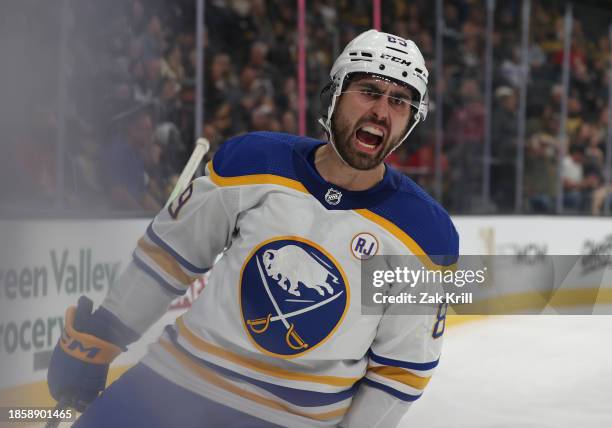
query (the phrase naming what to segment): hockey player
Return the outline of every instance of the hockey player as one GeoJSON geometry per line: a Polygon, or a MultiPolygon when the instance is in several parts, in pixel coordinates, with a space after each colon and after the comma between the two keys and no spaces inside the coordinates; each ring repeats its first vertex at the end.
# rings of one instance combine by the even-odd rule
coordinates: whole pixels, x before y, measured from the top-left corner
{"type": "Polygon", "coordinates": [[[168,209],[157,214],[134,251],[133,260],[96,311],[85,297],[67,311],[64,333],[52,357],[47,380],[53,396],[84,412],[75,427],[327,427],[395,427],[413,401],[419,398],[439,360],[445,315],[387,316],[394,306],[379,315],[365,316],[361,314],[360,259],[382,254],[415,254],[426,265],[436,265],[434,255],[457,256],[459,238],[447,213],[412,181],[384,164],[383,159],[402,143],[427,114],[427,72],[422,55],[412,41],[370,29],[350,42],[332,66],[331,80],[322,93],[324,107],[321,122],[328,135],[328,143],[303,137],[265,132],[247,134],[227,141],[207,166],[207,176],[196,179],[168,209]],[[207,285],[190,310],[169,326],[143,359],[103,392],[109,363],[164,313],[171,300],[185,292],[192,280],[212,268],[207,285]]]}

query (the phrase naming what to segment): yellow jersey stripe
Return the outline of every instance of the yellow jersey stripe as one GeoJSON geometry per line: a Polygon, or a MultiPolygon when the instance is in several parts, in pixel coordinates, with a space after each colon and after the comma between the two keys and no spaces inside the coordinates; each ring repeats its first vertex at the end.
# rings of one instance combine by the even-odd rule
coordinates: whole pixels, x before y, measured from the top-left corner
{"type": "MultiPolygon", "coordinates": [[[[218,187],[229,186],[264,184],[274,184],[284,186],[303,193],[309,193],[305,186],[298,181],[284,177],[271,174],[258,174],[230,177],[223,177],[217,174],[211,160],[207,164],[210,174],[211,179],[218,187]]],[[[356,209],[355,212],[369,220],[377,224],[390,232],[409,248],[412,253],[420,259],[427,268],[432,269],[441,269],[439,268],[452,269],[457,265],[443,266],[433,263],[429,257],[419,245],[406,233],[393,223],[385,218],[366,209],[356,209]]]]}
{"type": "Polygon", "coordinates": [[[283,379],[322,384],[340,387],[350,387],[361,378],[358,377],[345,377],[318,375],[313,375],[295,372],[279,368],[256,360],[241,356],[220,347],[207,342],[192,333],[185,324],[183,318],[179,317],[176,322],[180,336],[187,340],[191,345],[197,349],[216,356],[254,371],[270,376],[283,379]]]}
{"type": "Polygon", "coordinates": [[[398,382],[420,390],[424,389],[430,381],[431,377],[422,377],[401,368],[388,366],[372,366],[367,369],[369,371],[385,378],[398,382]]]}
{"type": "Polygon", "coordinates": [[[187,286],[194,282],[199,277],[195,276],[190,276],[183,271],[176,259],[162,248],[156,245],[151,244],[145,241],[142,237],[138,242],[138,247],[156,263],[162,270],[182,284],[187,286]]]}
{"type": "Polygon", "coordinates": [[[210,173],[210,178],[216,185],[221,187],[226,186],[252,185],[261,184],[272,184],[284,186],[303,193],[309,193],[305,187],[298,181],[284,177],[271,174],[258,174],[230,177],[223,177],[217,174],[213,166],[212,161],[209,161],[207,165],[210,173]]]}
{"type": "Polygon", "coordinates": [[[381,216],[367,209],[356,209],[355,212],[363,217],[385,229],[401,241],[413,254],[419,258],[426,268],[434,270],[445,269],[452,269],[456,268],[456,264],[445,266],[435,264],[414,239],[392,222],[381,216]]]}
{"type": "Polygon", "coordinates": [[[310,413],[302,412],[290,407],[284,403],[260,396],[252,392],[243,390],[229,382],[211,370],[204,367],[196,363],[170,343],[164,340],[158,341],[162,347],[176,358],[179,362],[192,371],[196,373],[199,377],[212,384],[229,392],[270,408],[286,412],[307,418],[325,421],[340,418],[346,413],[349,407],[346,407],[331,411],[319,413],[310,413]]]}

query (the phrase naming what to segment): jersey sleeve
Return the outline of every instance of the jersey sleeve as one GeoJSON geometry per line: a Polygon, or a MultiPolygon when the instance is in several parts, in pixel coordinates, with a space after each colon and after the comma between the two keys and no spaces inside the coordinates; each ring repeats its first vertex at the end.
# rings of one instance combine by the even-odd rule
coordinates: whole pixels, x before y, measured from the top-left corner
{"type": "Polygon", "coordinates": [[[239,198],[236,188],[230,189],[217,187],[207,176],[194,180],[182,194],[166,209],[159,213],[148,227],[144,236],[140,239],[134,252],[134,263],[157,281],[159,285],[171,293],[181,295],[197,277],[207,272],[212,266],[217,256],[230,242],[236,221],[239,198]]]}
{"type": "Polygon", "coordinates": [[[381,319],[377,334],[368,354],[368,367],[357,394],[341,426],[345,428],[386,427],[395,427],[414,401],[420,398],[431,377],[439,361],[442,342],[440,331],[443,326],[438,323],[437,316],[425,315],[387,315],[381,319]]]}
{"type": "MultiPolygon", "coordinates": [[[[439,362],[446,319],[446,304],[437,305],[424,313],[407,315],[401,304],[393,304],[387,306],[379,324],[376,336],[369,349],[367,370],[350,408],[341,425],[342,428],[367,428],[377,427],[392,428],[397,426],[414,401],[420,398],[439,362]]],[[[439,268],[452,266],[458,258],[459,238],[450,219],[444,218],[441,224],[450,232],[442,236],[439,253],[445,253],[429,260],[439,268]]],[[[395,287],[393,294],[398,294],[405,290],[401,287],[395,287]]]]}
{"type": "Polygon", "coordinates": [[[185,292],[193,281],[212,267],[217,256],[230,244],[240,209],[240,187],[219,187],[208,175],[194,180],[168,208],[164,209],[155,217],[138,243],[133,253],[133,260],[109,291],[102,306],[111,312],[128,327],[141,334],[164,314],[172,300],[185,292]]]}

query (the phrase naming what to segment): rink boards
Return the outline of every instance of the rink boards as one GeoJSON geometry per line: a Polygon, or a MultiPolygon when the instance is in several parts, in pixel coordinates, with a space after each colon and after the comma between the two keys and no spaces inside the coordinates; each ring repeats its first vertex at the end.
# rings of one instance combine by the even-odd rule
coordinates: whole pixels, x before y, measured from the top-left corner
{"type": "MultiPolygon", "coordinates": [[[[17,404],[40,404],[41,400],[51,403],[50,398],[44,395],[44,381],[50,353],[59,337],[65,308],[75,303],[81,294],[89,295],[97,304],[102,300],[109,285],[130,260],[134,245],[149,223],[150,219],[132,219],[128,220],[40,221],[0,221],[0,241],[4,243],[0,256],[0,354],[2,375],[0,379],[0,405],[17,404]]],[[[528,217],[454,217],[461,239],[461,253],[466,254],[502,254],[509,255],[532,254],[586,254],[599,252],[610,253],[612,242],[612,221],[608,219],[578,217],[574,218],[528,217]]],[[[155,340],[164,325],[172,321],[186,309],[202,284],[194,284],[187,296],[174,303],[169,313],[135,345],[115,362],[117,367],[126,367],[137,361],[146,351],[147,344],[155,340]]],[[[496,355],[501,348],[489,345],[488,352],[496,355]]],[[[427,395],[437,395],[434,380],[427,395]]],[[[587,317],[582,323],[588,324],[594,320],[587,317]]],[[[449,324],[457,323],[458,319],[450,319],[449,324]]],[[[530,323],[525,316],[522,323],[530,323]]],[[[561,333],[553,329],[551,334],[561,333]]],[[[454,331],[464,331],[463,327],[454,331]]]]}

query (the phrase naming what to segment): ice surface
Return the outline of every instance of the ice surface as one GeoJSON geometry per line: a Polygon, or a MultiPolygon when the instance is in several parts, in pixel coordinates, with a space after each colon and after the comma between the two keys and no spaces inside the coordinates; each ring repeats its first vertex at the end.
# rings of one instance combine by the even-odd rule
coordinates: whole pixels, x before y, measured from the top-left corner
{"type": "Polygon", "coordinates": [[[489,317],[473,323],[461,325],[447,330],[441,361],[424,394],[412,407],[401,423],[401,428],[460,428],[464,427],[509,428],[612,428],[612,316],[551,316],[517,316],[489,317]]]}

